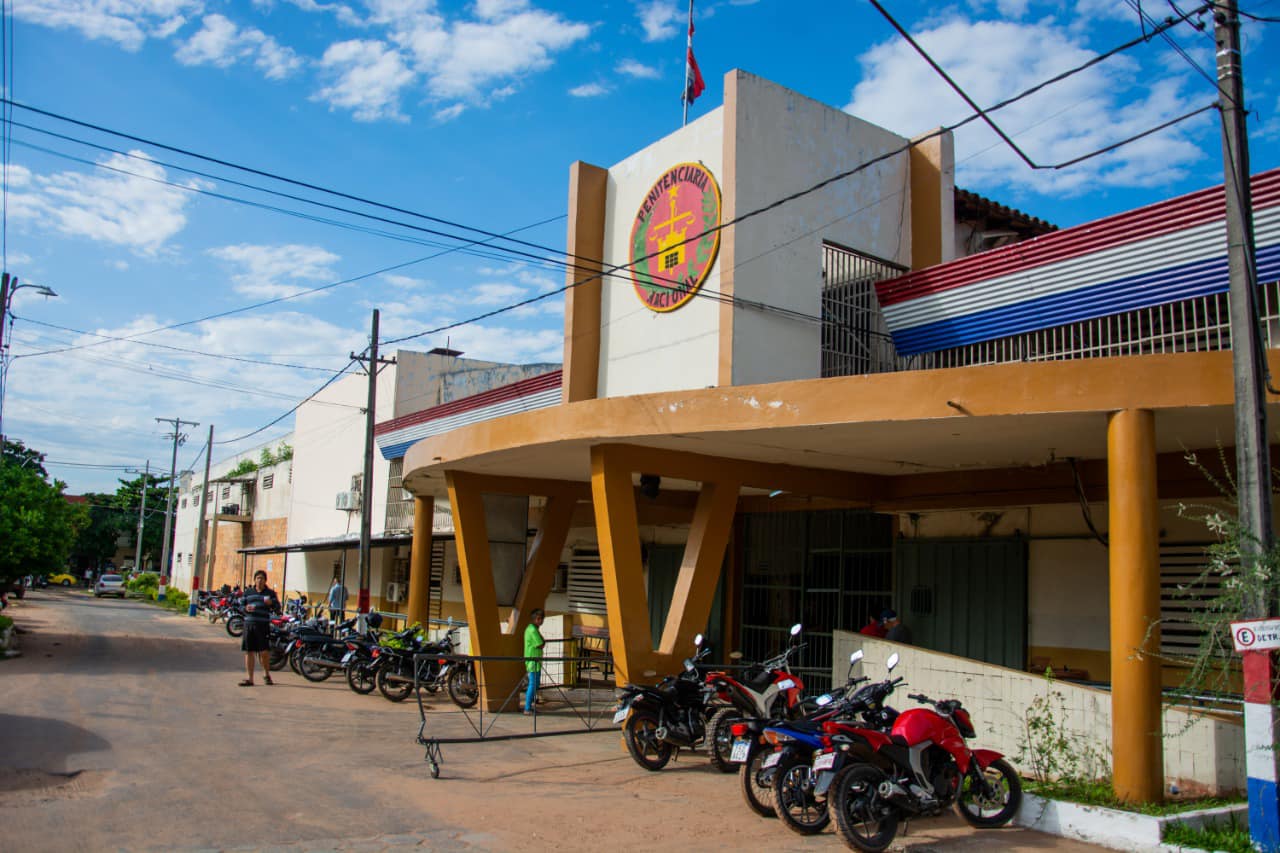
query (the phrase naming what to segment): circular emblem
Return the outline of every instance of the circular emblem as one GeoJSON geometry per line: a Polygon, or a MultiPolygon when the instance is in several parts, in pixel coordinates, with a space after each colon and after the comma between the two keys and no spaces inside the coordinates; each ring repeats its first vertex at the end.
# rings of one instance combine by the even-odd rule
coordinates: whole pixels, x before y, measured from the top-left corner
{"type": "Polygon", "coordinates": [[[710,272],[718,253],[721,215],[721,199],[719,187],[712,173],[700,163],[680,163],[667,170],[648,190],[637,213],[630,239],[632,275],[637,295],[648,308],[656,312],[668,312],[680,307],[693,298],[710,272]]]}
{"type": "Polygon", "coordinates": [[[1253,630],[1247,627],[1240,627],[1236,633],[1236,641],[1239,646],[1244,647],[1253,645],[1256,640],[1256,636],[1253,630]]]}

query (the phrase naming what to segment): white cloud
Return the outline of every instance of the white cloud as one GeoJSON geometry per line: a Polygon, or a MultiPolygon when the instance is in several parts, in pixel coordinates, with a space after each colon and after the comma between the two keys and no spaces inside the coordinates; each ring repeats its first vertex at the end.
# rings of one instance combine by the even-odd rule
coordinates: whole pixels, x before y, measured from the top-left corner
{"type": "Polygon", "coordinates": [[[424,280],[398,274],[389,273],[381,276],[382,280],[394,287],[398,289],[407,291],[420,289],[427,284],[424,280]]]}
{"type": "Polygon", "coordinates": [[[282,79],[302,66],[302,61],[292,49],[281,45],[273,38],[254,28],[241,28],[224,16],[213,14],[204,17],[201,29],[180,46],[174,55],[184,65],[213,65],[224,69],[239,61],[251,61],[270,79],[282,79]]]}
{"type": "Polygon", "coordinates": [[[438,121],[442,123],[450,121],[456,118],[464,112],[466,108],[462,103],[456,103],[447,107],[437,110],[433,117],[438,121]]]}
{"type": "Polygon", "coordinates": [[[470,288],[471,302],[476,305],[503,305],[523,298],[526,294],[526,290],[519,286],[507,283],[482,283],[470,288]]]}
{"type": "MultiPolygon", "coordinates": [[[[164,168],[152,162],[113,154],[99,161],[105,169],[89,173],[70,171],[47,175],[35,175],[20,167],[10,167],[10,216],[59,231],[64,234],[124,246],[143,254],[154,254],[187,225],[186,210],[192,198],[191,192],[156,182],[171,179],[164,168]]],[[[204,181],[192,180],[180,183],[189,187],[207,186],[204,181]]],[[[144,152],[134,151],[134,155],[147,156],[144,152]]]]}
{"type": "Polygon", "coordinates": [[[329,103],[331,108],[350,109],[358,121],[373,121],[385,118],[403,121],[408,119],[401,113],[399,101],[402,90],[413,82],[414,74],[407,66],[401,54],[382,41],[372,40],[351,40],[333,44],[325,52],[320,63],[331,82],[319,90],[315,97],[329,103]]]}
{"type": "Polygon", "coordinates": [[[130,51],[137,51],[150,36],[166,37],[176,30],[184,16],[198,14],[204,7],[204,0],[26,0],[14,4],[13,13],[20,20],[51,28],[76,30],[87,38],[113,42],[130,51]]]}
{"type": "Polygon", "coordinates": [[[428,91],[436,98],[480,101],[494,84],[548,68],[553,63],[552,54],[586,38],[590,32],[590,25],[568,21],[557,15],[541,11],[528,10],[495,20],[455,22],[442,45],[434,33],[421,33],[411,40],[417,67],[426,74],[428,91]]]}
{"type": "Polygon", "coordinates": [[[642,2],[637,5],[637,11],[644,34],[645,41],[654,42],[669,38],[682,32],[680,25],[686,18],[679,4],[670,0],[649,0],[649,2],[642,2]]]}
{"type": "Polygon", "coordinates": [[[610,90],[610,88],[600,83],[587,83],[569,89],[568,92],[571,96],[579,98],[588,98],[601,96],[607,94],[610,90]]]}
{"type": "Polygon", "coordinates": [[[231,265],[238,270],[230,277],[236,293],[255,298],[270,298],[293,295],[307,289],[308,285],[337,278],[332,265],[339,260],[338,256],[320,247],[294,244],[278,245],[237,244],[211,249],[208,254],[231,265]]]}
{"type": "Polygon", "coordinates": [[[130,268],[130,264],[126,261],[121,259],[115,259],[106,261],[107,266],[118,271],[126,271],[130,268]]]}
{"type": "MultiPolygon", "coordinates": [[[[351,7],[339,3],[325,4],[312,0],[282,0],[290,5],[307,12],[314,13],[330,13],[335,15],[339,21],[352,26],[363,26],[365,22],[351,7]]],[[[268,10],[274,7],[276,0],[253,0],[254,6],[268,10]]]]}
{"type": "Polygon", "coordinates": [[[617,72],[625,76],[640,79],[657,79],[661,77],[661,71],[655,67],[647,65],[632,59],[627,59],[619,63],[616,67],[617,72]]]}
{"type": "Polygon", "coordinates": [[[529,5],[528,0],[476,0],[475,5],[476,17],[487,20],[497,20],[528,9],[529,5]]]}
{"type": "MultiPolygon", "coordinates": [[[[1191,105],[1181,88],[1186,77],[1168,78],[1151,85],[1129,57],[1115,57],[992,115],[1034,161],[1045,165],[1065,161],[1125,138],[1188,111],[1191,105]]],[[[920,43],[978,104],[991,105],[1095,55],[1067,30],[1050,23],[950,20],[914,34],[920,43]]],[[[986,127],[975,121],[956,131],[957,181],[968,187],[1026,187],[1042,192],[1084,193],[1100,186],[1148,186],[1178,179],[1202,154],[1179,127],[1060,172],[1032,172],[986,127]]],[[[863,71],[846,111],[906,136],[913,136],[968,116],[970,109],[909,46],[899,39],[892,39],[869,48],[859,59],[863,71]]]]}

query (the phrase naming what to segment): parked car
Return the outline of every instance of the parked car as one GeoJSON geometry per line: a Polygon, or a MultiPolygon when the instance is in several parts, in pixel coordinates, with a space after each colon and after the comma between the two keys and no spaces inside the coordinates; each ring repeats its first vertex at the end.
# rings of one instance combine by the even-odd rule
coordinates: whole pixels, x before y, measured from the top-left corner
{"type": "Polygon", "coordinates": [[[115,595],[121,598],[126,597],[126,590],[124,580],[119,574],[103,574],[98,579],[94,586],[94,593],[95,597],[101,597],[105,595],[115,595]]]}
{"type": "Polygon", "coordinates": [[[51,585],[70,586],[78,584],[77,577],[65,572],[52,573],[49,577],[49,582],[51,585]]]}

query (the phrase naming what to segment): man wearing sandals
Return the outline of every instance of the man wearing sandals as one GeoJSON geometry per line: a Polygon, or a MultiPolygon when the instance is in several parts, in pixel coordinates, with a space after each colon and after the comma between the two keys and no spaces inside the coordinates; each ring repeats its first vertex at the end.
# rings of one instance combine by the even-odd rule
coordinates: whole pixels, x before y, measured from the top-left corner
{"type": "Polygon", "coordinates": [[[242,639],[242,649],[245,653],[247,678],[239,683],[240,686],[254,686],[255,655],[260,662],[263,670],[265,684],[273,684],[270,674],[269,661],[269,643],[270,621],[272,614],[280,611],[280,603],[276,592],[266,586],[267,576],[265,571],[259,570],[254,573],[254,584],[243,595],[244,629],[242,639]]]}

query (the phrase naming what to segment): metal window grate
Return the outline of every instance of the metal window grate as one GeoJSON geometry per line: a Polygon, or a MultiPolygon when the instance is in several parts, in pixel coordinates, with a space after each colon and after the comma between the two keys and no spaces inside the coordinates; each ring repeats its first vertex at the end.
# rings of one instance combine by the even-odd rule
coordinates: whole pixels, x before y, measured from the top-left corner
{"type": "Polygon", "coordinates": [[[822,331],[822,353],[821,376],[827,377],[889,372],[897,369],[897,356],[875,292],[875,283],[900,276],[907,268],[824,242],[823,249],[822,331]]]}
{"type": "Polygon", "coordinates": [[[573,612],[595,614],[605,614],[607,609],[602,575],[600,554],[597,549],[573,549],[568,574],[568,609],[573,612]]]}
{"type": "Polygon", "coordinates": [[[274,473],[270,474],[264,475],[262,482],[262,488],[265,490],[269,490],[273,488],[274,482],[274,473]]]}
{"type": "MultiPolygon", "coordinates": [[[[1210,543],[1189,543],[1185,544],[1160,544],[1161,598],[1160,651],[1162,655],[1181,658],[1195,656],[1198,651],[1205,632],[1193,616],[1204,609],[1206,605],[1221,594],[1223,584],[1229,577],[1210,575],[1201,577],[1208,563],[1207,549],[1210,543]]],[[[1229,655],[1233,651],[1228,648],[1220,651],[1229,655]]]]}
{"type": "Polygon", "coordinates": [[[391,459],[389,467],[385,531],[406,531],[412,529],[414,510],[413,495],[402,488],[403,458],[391,459]]]}

